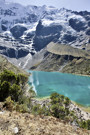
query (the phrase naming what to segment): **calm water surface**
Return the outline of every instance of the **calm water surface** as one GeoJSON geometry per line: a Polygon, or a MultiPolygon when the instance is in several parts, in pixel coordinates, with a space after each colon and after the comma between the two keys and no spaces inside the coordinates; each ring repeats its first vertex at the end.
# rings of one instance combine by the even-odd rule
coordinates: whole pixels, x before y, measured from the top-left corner
{"type": "Polygon", "coordinates": [[[86,106],[90,106],[90,77],[82,76],[75,75],[62,73],[54,72],[50,72],[34,71],[28,71],[32,73],[32,74],[29,79],[29,83],[32,84],[33,87],[37,94],[37,97],[45,97],[50,95],[51,93],[56,92],[63,95],[68,97],[72,100],[77,102],[86,106]]]}

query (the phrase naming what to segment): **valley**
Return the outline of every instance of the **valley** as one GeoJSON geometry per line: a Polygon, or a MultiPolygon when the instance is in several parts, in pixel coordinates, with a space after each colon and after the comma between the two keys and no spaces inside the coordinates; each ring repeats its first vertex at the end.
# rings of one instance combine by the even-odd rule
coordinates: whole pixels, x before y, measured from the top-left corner
{"type": "Polygon", "coordinates": [[[17,3],[12,2],[8,2],[5,0],[0,0],[0,135],[12,135],[16,134],[21,135],[59,135],[90,135],[90,11],[75,11],[64,8],[57,9],[56,7],[44,5],[39,6],[33,5],[24,5],[17,3]]]}

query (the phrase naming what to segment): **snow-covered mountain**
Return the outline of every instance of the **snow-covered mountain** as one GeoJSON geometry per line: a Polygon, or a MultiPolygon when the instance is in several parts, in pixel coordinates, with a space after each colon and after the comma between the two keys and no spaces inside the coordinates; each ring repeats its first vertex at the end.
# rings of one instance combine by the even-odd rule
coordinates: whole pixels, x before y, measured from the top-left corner
{"type": "Polygon", "coordinates": [[[51,42],[57,42],[75,47],[76,48],[83,49],[87,49],[87,46],[90,45],[90,12],[85,11],[79,12],[75,12],[64,8],[60,9],[56,9],[55,7],[49,6],[51,7],[43,6],[38,6],[40,7],[30,5],[28,6],[23,6],[19,4],[15,3],[7,3],[3,0],[0,0],[0,53],[6,56],[10,59],[14,59],[14,63],[16,61],[19,65],[24,66],[27,64],[29,59],[36,53],[42,49],[48,44],[51,42]]]}

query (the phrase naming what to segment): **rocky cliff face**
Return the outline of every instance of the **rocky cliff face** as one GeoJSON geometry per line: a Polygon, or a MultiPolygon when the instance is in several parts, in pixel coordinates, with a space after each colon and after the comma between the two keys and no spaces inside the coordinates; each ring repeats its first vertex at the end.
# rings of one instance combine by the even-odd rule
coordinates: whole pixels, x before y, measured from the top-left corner
{"type": "Polygon", "coordinates": [[[32,56],[45,47],[52,41],[56,43],[57,42],[61,44],[65,44],[77,48],[86,50],[87,46],[89,46],[90,44],[90,12],[84,11],[80,12],[76,12],[62,8],[63,9],[57,9],[53,7],[42,6],[42,7],[33,6],[29,6],[25,7],[19,4],[15,3],[5,3],[4,1],[0,1],[0,53],[4,55],[13,62],[16,63],[22,67],[26,68],[25,67],[30,59],[32,58],[32,56]]]}

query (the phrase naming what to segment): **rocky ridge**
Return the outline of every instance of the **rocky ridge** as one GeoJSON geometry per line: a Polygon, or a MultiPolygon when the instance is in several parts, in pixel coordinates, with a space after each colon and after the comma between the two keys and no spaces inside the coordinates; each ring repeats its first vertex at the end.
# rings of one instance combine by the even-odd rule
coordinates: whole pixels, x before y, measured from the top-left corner
{"type": "Polygon", "coordinates": [[[38,53],[34,55],[34,57],[28,62],[32,64],[27,64],[27,66],[26,67],[32,70],[47,71],[54,71],[70,73],[77,74],[86,75],[90,75],[90,53],[89,49],[88,51],[80,49],[74,48],[70,46],[66,45],[63,45],[59,43],[55,43],[51,42],[53,43],[48,44],[48,46],[44,49],[38,53]]]}

